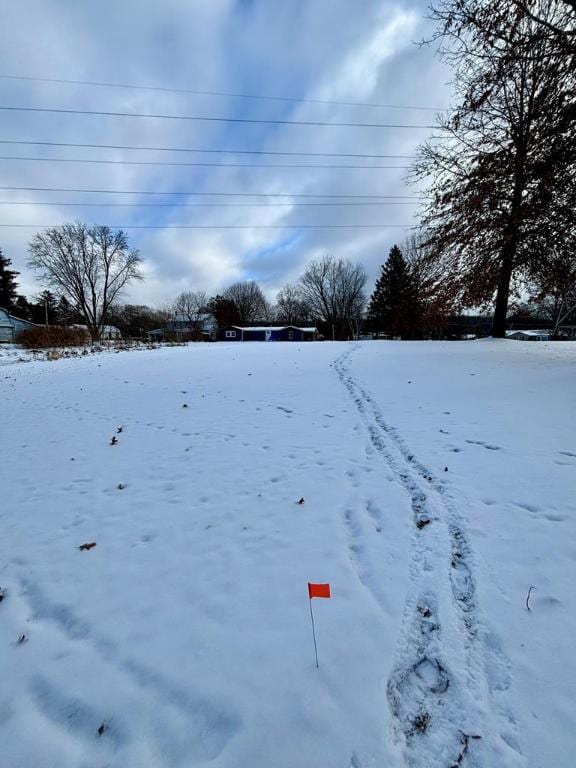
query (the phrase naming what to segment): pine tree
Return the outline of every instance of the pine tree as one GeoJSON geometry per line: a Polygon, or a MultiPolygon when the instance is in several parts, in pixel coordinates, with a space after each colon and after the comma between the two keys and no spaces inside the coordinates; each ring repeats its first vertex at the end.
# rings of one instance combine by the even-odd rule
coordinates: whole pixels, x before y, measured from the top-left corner
{"type": "Polygon", "coordinates": [[[416,335],[419,323],[419,308],[416,287],[408,265],[399,247],[395,245],[391,248],[387,263],[381,267],[381,274],[376,283],[375,289],[370,300],[368,311],[368,325],[372,330],[406,338],[411,338],[416,335]]]}
{"type": "Polygon", "coordinates": [[[33,306],[28,301],[25,296],[18,295],[12,307],[13,314],[21,319],[35,321],[33,315],[33,306]]]}
{"type": "Polygon", "coordinates": [[[0,307],[10,310],[14,308],[17,297],[17,289],[18,285],[16,279],[18,272],[9,269],[11,264],[11,260],[3,256],[0,248],[0,307]]]}
{"type": "Polygon", "coordinates": [[[61,325],[65,326],[75,322],[81,322],[81,318],[65,296],[61,296],[58,301],[58,304],[56,308],[56,322],[61,325]]]}
{"type": "Polygon", "coordinates": [[[38,295],[32,307],[32,321],[43,326],[47,321],[50,326],[58,323],[57,310],[58,312],[58,299],[50,290],[45,290],[38,295]]]}

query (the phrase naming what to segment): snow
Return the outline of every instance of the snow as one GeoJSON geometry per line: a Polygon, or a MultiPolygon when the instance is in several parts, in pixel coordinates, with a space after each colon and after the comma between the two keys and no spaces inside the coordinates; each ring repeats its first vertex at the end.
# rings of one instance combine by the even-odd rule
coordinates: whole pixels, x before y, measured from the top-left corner
{"type": "Polygon", "coordinates": [[[0,739],[2,768],[189,768],[196,766],[268,768],[399,767],[571,768],[576,740],[576,676],[572,650],[576,627],[575,415],[572,402],[576,346],[568,342],[373,342],[205,344],[18,364],[13,353],[0,374],[1,490],[0,586],[7,591],[0,605],[0,739]],[[315,667],[307,592],[308,581],[331,584],[332,599],[313,601],[320,665],[315,667]]]}

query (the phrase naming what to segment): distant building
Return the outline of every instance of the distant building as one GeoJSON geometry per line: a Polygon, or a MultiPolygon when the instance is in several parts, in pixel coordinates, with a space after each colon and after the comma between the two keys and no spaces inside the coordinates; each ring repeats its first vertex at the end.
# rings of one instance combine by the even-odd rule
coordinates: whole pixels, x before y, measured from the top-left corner
{"type": "Polygon", "coordinates": [[[215,318],[210,313],[202,313],[194,320],[190,320],[187,316],[182,313],[174,313],[164,328],[155,329],[146,333],[151,341],[165,341],[169,340],[186,341],[199,341],[204,340],[208,341],[216,338],[217,332],[217,324],[215,318]]]}
{"type": "Polygon", "coordinates": [[[37,328],[38,326],[30,321],[19,318],[9,313],[6,309],[0,308],[0,342],[8,343],[15,342],[18,334],[22,331],[37,328]]]}
{"type": "Polygon", "coordinates": [[[551,337],[551,332],[548,330],[525,329],[521,330],[510,330],[506,332],[506,338],[515,340],[530,341],[549,341],[551,337]]]}
{"type": "Polygon", "coordinates": [[[313,341],[317,339],[318,333],[316,327],[302,327],[289,325],[280,327],[276,326],[230,326],[220,329],[218,333],[219,340],[224,341],[313,341]]]}
{"type": "MultiPolygon", "coordinates": [[[[106,325],[102,327],[100,340],[105,341],[122,339],[122,335],[120,329],[112,325],[106,325]]],[[[88,341],[92,339],[88,327],[83,324],[74,324],[69,327],[75,330],[80,331],[84,333],[88,341]]]]}

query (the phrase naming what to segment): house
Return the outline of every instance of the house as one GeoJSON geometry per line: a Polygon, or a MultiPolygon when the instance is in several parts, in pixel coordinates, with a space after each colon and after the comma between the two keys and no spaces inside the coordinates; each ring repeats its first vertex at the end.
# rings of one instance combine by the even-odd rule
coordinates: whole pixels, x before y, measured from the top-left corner
{"type": "Polygon", "coordinates": [[[166,327],[152,330],[147,333],[148,337],[152,341],[178,340],[179,341],[208,341],[214,339],[217,334],[217,324],[215,318],[210,313],[200,313],[196,319],[192,320],[183,313],[174,313],[167,323],[166,327]]]}
{"type": "Polygon", "coordinates": [[[37,328],[37,325],[27,320],[22,319],[10,314],[6,309],[0,308],[0,342],[15,342],[18,334],[22,331],[37,328]]]}
{"type": "Polygon", "coordinates": [[[506,332],[506,338],[515,340],[530,341],[549,341],[551,337],[551,331],[547,330],[523,329],[525,330],[510,330],[506,332]]]}
{"type": "MultiPolygon", "coordinates": [[[[121,333],[120,329],[112,325],[103,325],[101,332],[100,341],[106,341],[121,339],[121,333]]],[[[80,331],[84,333],[88,342],[92,339],[88,328],[85,324],[74,324],[69,327],[75,330],[80,331]]]]}
{"type": "Polygon", "coordinates": [[[318,335],[316,327],[302,327],[289,325],[287,326],[228,326],[219,330],[218,335],[219,340],[225,341],[315,341],[318,335]]]}

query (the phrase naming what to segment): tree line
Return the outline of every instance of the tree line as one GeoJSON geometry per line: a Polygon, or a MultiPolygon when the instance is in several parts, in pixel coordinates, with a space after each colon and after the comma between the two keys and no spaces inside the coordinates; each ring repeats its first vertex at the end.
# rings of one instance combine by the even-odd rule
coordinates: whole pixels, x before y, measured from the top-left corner
{"type": "MultiPolygon", "coordinates": [[[[458,325],[461,307],[451,282],[444,279],[441,267],[427,253],[415,236],[392,247],[369,298],[366,291],[367,275],[361,264],[331,256],[312,261],[297,281],[285,284],[277,293],[275,302],[270,302],[256,281],[238,281],[213,297],[203,290],[182,291],[174,300],[159,308],[121,303],[119,283],[123,289],[136,277],[123,267],[128,256],[132,270],[139,269],[139,256],[129,249],[124,236],[97,241],[121,243],[112,257],[103,246],[101,254],[94,248],[90,259],[102,258],[102,264],[86,271],[84,251],[76,261],[68,248],[66,272],[62,268],[61,240],[57,252],[57,264],[42,274],[49,287],[30,300],[18,293],[17,273],[0,251],[0,305],[20,317],[41,325],[85,325],[94,340],[99,339],[104,325],[116,325],[125,337],[142,338],[151,330],[173,326],[175,320],[191,329],[200,327],[207,316],[211,316],[219,327],[264,324],[314,326],[328,339],[353,339],[363,333],[401,339],[445,339],[458,325]],[[58,269],[57,281],[51,274],[58,269]],[[110,283],[114,289],[112,297],[109,290],[110,283]]],[[[528,326],[536,321],[556,329],[562,323],[576,320],[576,265],[573,260],[571,270],[549,273],[547,286],[534,285],[528,300],[515,306],[512,318],[528,326]]],[[[68,230],[67,237],[84,237],[87,228],[68,230]]],[[[43,259],[48,260],[48,253],[43,250],[43,259]]]]}
{"type": "Polygon", "coordinates": [[[421,145],[409,180],[425,192],[420,224],[408,241],[392,247],[369,299],[366,272],[360,263],[330,255],[309,263],[297,281],[285,285],[271,304],[255,281],[238,282],[213,297],[197,291],[184,291],[170,306],[159,309],[121,305],[124,288],[143,277],[140,253],[131,247],[124,232],[77,222],[36,233],[29,246],[29,263],[47,290],[31,302],[16,294],[14,273],[7,258],[0,259],[0,304],[38,322],[80,319],[98,339],[104,324],[113,321],[141,332],[160,325],[174,312],[193,319],[210,312],[221,326],[259,323],[316,324],[326,338],[341,339],[356,337],[361,330],[404,338],[442,338],[451,318],[463,312],[492,313],[492,336],[503,337],[514,314],[543,317],[555,333],[562,325],[576,322],[576,13],[576,0],[440,0],[430,9],[436,30],[430,41],[453,72],[453,107],[439,116],[433,138],[421,145]]]}

